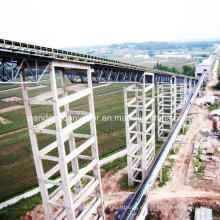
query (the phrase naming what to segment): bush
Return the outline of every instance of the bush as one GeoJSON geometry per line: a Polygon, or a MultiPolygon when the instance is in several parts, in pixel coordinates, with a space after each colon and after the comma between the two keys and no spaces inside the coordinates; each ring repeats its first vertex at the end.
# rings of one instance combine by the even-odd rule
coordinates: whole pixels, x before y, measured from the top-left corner
{"type": "Polygon", "coordinates": [[[162,182],[159,183],[158,186],[161,187],[165,185],[169,180],[169,173],[171,169],[171,165],[165,165],[167,166],[163,166],[162,171],[162,182]]]}
{"type": "Polygon", "coordinates": [[[129,186],[128,183],[128,174],[127,174],[125,175],[124,175],[120,182],[120,188],[125,190],[130,189],[137,189],[139,185],[140,184],[135,182],[133,186],[129,186]]]}

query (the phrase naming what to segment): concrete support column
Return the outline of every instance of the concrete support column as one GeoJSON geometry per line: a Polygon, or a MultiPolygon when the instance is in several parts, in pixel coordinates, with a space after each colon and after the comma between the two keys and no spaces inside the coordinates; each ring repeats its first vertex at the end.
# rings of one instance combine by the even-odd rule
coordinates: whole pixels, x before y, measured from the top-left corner
{"type": "MultiPolygon", "coordinates": [[[[26,85],[22,83],[22,88],[32,147],[34,158],[46,219],[55,219],[59,220],[64,219],[72,220],[77,219],[89,219],[93,217],[96,219],[105,219],[101,182],[95,119],[94,105],[92,85],[91,72],[90,66],[86,65],[71,64],[64,62],[52,61],[50,69],[50,73],[51,91],[45,93],[28,99],[28,93],[26,85]],[[65,77],[65,68],[71,68],[75,70],[83,71],[87,73],[88,83],[87,88],[79,92],[68,94],[73,88],[66,86],[65,77]],[[31,105],[37,105],[52,106],[54,116],[35,125],[32,118],[31,105]],[[40,133],[54,136],[55,141],[51,141],[51,143],[39,151],[38,144],[37,133],[40,133]],[[79,110],[75,111],[70,104],[84,97],[88,97],[89,111],[79,110]],[[55,71],[57,66],[61,74],[61,88],[57,88],[57,81],[55,71]],[[80,134],[78,128],[89,125],[90,131],[86,134],[80,134]],[[49,161],[51,165],[49,169],[44,166],[43,160],[49,161]],[[79,160],[84,160],[85,167],[81,169],[79,167],[79,160]],[[53,185],[55,189],[49,192],[47,188],[47,184],[53,185]],[[52,207],[56,207],[57,211],[53,214],[52,207]],[[87,185],[83,186],[82,181],[87,181],[87,185]],[[61,177],[57,179],[53,178],[54,175],[61,177]],[[93,171],[91,176],[90,171],[93,171]],[[63,203],[60,202],[62,198],[63,203]]],[[[25,81],[24,74],[22,76],[23,83],[25,81]]]]}
{"type": "Polygon", "coordinates": [[[143,83],[141,84],[136,83],[127,87],[124,85],[124,101],[126,124],[126,136],[127,152],[128,174],[128,184],[132,185],[136,182],[141,182],[141,178],[143,178],[146,173],[147,169],[150,165],[154,158],[155,152],[155,114],[154,91],[154,79],[153,75],[148,73],[143,73],[143,83]],[[146,75],[152,78],[152,83],[146,83],[146,75]]]}
{"type": "Polygon", "coordinates": [[[176,95],[176,106],[177,110],[182,110],[185,104],[187,96],[187,80],[185,77],[182,82],[178,82],[177,84],[176,95]]]}
{"type": "Polygon", "coordinates": [[[169,133],[172,128],[172,127],[176,120],[176,101],[177,103],[176,96],[176,79],[175,77],[171,77],[169,82],[162,82],[158,83],[157,88],[157,92],[158,112],[158,140],[161,140],[167,137],[166,133],[169,133]]]}
{"type": "Polygon", "coordinates": [[[193,93],[192,92],[192,81],[193,80],[189,79],[187,92],[189,94],[193,93]]]}

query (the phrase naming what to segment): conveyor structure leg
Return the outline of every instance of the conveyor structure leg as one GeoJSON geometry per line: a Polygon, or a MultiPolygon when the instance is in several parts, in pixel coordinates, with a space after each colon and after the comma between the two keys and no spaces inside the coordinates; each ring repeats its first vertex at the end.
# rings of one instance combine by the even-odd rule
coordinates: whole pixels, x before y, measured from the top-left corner
{"type": "Polygon", "coordinates": [[[158,118],[158,140],[162,140],[165,139],[172,128],[176,120],[176,78],[172,77],[169,82],[159,82],[157,85],[157,90],[158,118]]]}
{"type": "MultiPolygon", "coordinates": [[[[105,219],[103,201],[100,173],[98,151],[96,130],[92,83],[90,66],[86,65],[71,64],[66,62],[62,62],[52,61],[50,68],[51,91],[31,98],[28,97],[28,91],[25,83],[22,84],[22,88],[26,113],[34,159],[46,219],[60,219],[67,218],[68,220],[81,219],[88,219],[92,216],[96,219],[105,219]],[[75,93],[71,92],[71,86],[66,86],[65,79],[65,68],[72,68],[87,73],[88,81],[87,87],[79,92],[75,93]],[[33,121],[32,105],[43,105],[50,106],[53,116],[37,124],[33,121]],[[75,102],[85,97],[88,101],[88,111],[86,112],[78,109],[74,111],[75,102]],[[46,146],[40,146],[38,141],[40,134],[51,136],[51,143],[46,146]],[[61,82],[61,86],[59,89],[56,78],[55,67],[60,72],[61,82]],[[53,185],[52,192],[48,190],[48,185],[53,185]],[[80,169],[78,165],[83,163],[84,167],[80,169]]],[[[26,81],[24,75],[21,75],[22,81],[26,81]]]]}
{"type": "Polygon", "coordinates": [[[132,185],[136,182],[141,182],[141,178],[145,177],[147,170],[154,158],[155,154],[155,111],[154,88],[154,79],[153,75],[148,73],[143,73],[143,84],[133,84],[127,87],[124,84],[124,104],[125,108],[126,130],[127,156],[128,172],[128,185],[132,185]],[[145,75],[152,76],[152,83],[145,83],[145,75]]]}
{"type": "Polygon", "coordinates": [[[180,109],[178,110],[182,110],[186,102],[187,94],[187,80],[188,79],[184,78],[183,82],[177,83],[176,88],[176,96],[177,110],[180,109]]]}

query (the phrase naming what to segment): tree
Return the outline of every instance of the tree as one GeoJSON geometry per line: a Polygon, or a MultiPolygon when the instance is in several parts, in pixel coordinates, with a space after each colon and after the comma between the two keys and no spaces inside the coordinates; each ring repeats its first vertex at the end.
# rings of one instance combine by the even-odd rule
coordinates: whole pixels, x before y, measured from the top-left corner
{"type": "Polygon", "coordinates": [[[194,76],[195,74],[195,67],[192,67],[188,65],[183,65],[182,68],[182,73],[185,75],[190,76],[194,76]]]}

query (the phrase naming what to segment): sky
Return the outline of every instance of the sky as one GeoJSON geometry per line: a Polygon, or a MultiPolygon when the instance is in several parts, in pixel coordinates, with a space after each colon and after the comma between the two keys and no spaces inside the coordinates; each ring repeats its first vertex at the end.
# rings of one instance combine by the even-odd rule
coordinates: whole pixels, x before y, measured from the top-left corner
{"type": "Polygon", "coordinates": [[[61,48],[100,45],[106,45],[115,43],[132,42],[159,41],[177,41],[207,39],[220,39],[220,0],[0,0],[0,38],[30,43],[38,45],[61,48]]]}

